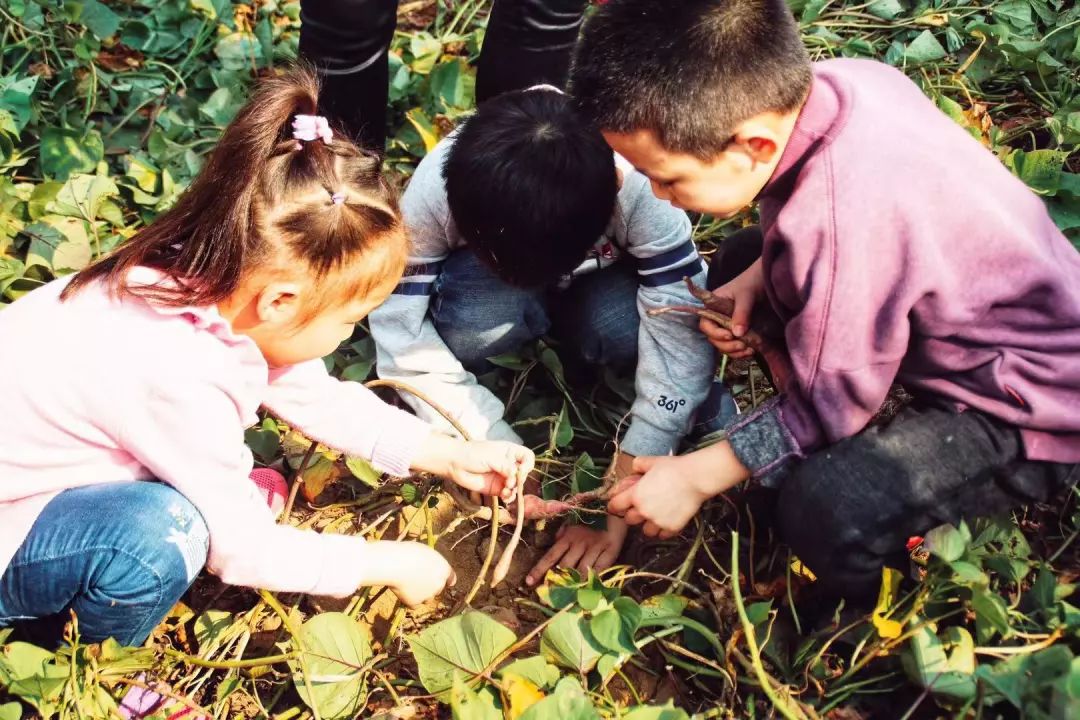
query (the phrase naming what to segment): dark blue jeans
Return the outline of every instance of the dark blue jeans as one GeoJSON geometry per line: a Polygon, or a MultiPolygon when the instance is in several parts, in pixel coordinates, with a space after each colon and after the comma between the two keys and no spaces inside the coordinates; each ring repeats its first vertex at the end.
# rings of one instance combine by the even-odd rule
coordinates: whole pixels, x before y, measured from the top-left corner
{"type": "Polygon", "coordinates": [[[140,645],[180,598],[206,562],[209,534],[201,515],[187,499],[171,487],[155,482],[122,482],[65,490],[47,505],[0,579],[0,627],[19,623],[30,640],[46,646],[57,644],[70,610],[77,615],[82,641],[98,642],[110,637],[125,645],[140,645]]]}
{"type": "Polygon", "coordinates": [[[485,370],[486,358],[518,350],[525,344],[550,332],[574,358],[591,365],[608,365],[617,370],[631,369],[636,362],[639,322],[637,303],[638,280],[632,263],[624,262],[578,278],[566,290],[522,289],[503,282],[469,250],[459,250],[449,256],[436,283],[431,312],[436,328],[449,348],[467,369],[485,370]]]}

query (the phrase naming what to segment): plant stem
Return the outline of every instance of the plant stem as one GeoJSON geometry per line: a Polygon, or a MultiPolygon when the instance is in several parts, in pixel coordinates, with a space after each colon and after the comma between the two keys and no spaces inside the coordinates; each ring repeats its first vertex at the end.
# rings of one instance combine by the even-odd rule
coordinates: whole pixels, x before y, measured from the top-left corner
{"type": "Polygon", "coordinates": [[[750,653],[750,660],[757,678],[763,690],[775,708],[788,720],[805,720],[806,716],[799,708],[792,705],[789,699],[781,696],[773,685],[773,681],[762,664],[760,649],[757,644],[754,628],[747,614],[743,600],[739,581],[738,532],[732,532],[731,570],[733,597],[750,653]]]}

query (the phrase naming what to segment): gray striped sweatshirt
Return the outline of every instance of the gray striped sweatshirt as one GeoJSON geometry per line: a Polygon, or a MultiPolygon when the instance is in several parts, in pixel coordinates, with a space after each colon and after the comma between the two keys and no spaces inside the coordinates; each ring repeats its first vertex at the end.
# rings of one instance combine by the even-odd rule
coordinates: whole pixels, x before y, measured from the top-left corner
{"type": "MultiPolygon", "coordinates": [[[[681,279],[687,276],[704,285],[705,269],[691,238],[691,224],[685,214],[653,196],[647,179],[617,157],[623,181],[609,228],[585,261],[573,273],[577,276],[611,264],[624,254],[632,256],[639,272],[638,308],[641,321],[635,383],[636,397],[631,410],[631,420],[620,447],[633,455],[657,455],[672,452],[689,427],[695,410],[705,397],[713,375],[715,353],[698,330],[696,318],[679,314],[648,316],[648,310],[670,305],[696,304],[681,279]]],[[[454,139],[445,138],[421,161],[402,199],[402,210],[411,239],[407,273],[389,299],[369,316],[377,351],[377,371],[380,378],[401,380],[419,389],[452,414],[476,438],[521,440],[503,418],[504,404],[465,370],[440,337],[428,312],[434,283],[448,254],[466,246],[450,215],[442,173],[442,163],[454,139]]],[[[408,395],[404,397],[420,417],[442,428],[449,426],[423,403],[408,395]]]]}

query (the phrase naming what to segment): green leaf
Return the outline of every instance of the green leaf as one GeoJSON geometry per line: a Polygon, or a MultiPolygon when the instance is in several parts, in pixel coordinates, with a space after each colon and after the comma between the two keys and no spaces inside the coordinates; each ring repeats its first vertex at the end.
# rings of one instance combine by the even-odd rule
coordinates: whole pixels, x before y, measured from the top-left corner
{"type": "Polygon", "coordinates": [[[553,688],[560,678],[559,669],[547,661],[544,657],[538,655],[532,657],[516,660],[500,668],[498,673],[515,675],[525,679],[542,689],[553,688]]]}
{"type": "Polygon", "coordinates": [[[594,461],[588,453],[583,453],[575,460],[570,489],[571,493],[578,493],[591,491],[601,487],[603,480],[602,474],[597,469],[594,461]]]}
{"type": "Polygon", "coordinates": [[[55,654],[46,650],[25,642],[18,641],[7,644],[0,649],[0,684],[9,684],[14,681],[39,675],[44,674],[52,664],[55,658],[55,654]]]}
{"type": "Polygon", "coordinates": [[[298,661],[290,661],[295,686],[302,700],[310,707],[318,707],[321,716],[330,720],[355,717],[366,704],[367,688],[365,666],[373,656],[369,631],[346,614],[338,612],[328,612],[316,615],[303,624],[300,630],[300,638],[304,648],[309,676],[306,684],[298,661]],[[307,687],[309,682],[312,688],[309,696],[307,687]]]}
{"type": "Polygon", "coordinates": [[[673,618],[681,616],[689,604],[689,600],[681,596],[670,594],[648,597],[639,606],[642,613],[642,620],[646,621],[664,618],[673,618]]]}
{"type": "Polygon", "coordinates": [[[411,38],[409,47],[414,59],[410,66],[413,72],[421,74],[427,74],[431,72],[442,51],[442,43],[425,30],[417,33],[411,38]]]}
{"type": "Polygon", "coordinates": [[[104,40],[114,35],[120,27],[120,17],[107,6],[96,0],[82,0],[82,10],[79,16],[79,21],[98,38],[104,40]]]}
{"type": "Polygon", "coordinates": [[[1059,189],[1061,182],[1063,165],[1068,156],[1068,152],[1042,149],[1028,152],[1021,150],[1015,150],[1005,160],[1005,164],[1022,180],[1032,189],[1039,193],[1052,194],[1059,189]]]}
{"type": "Polygon", "coordinates": [[[257,37],[251,32],[234,32],[218,39],[213,51],[221,62],[223,68],[227,70],[244,70],[263,65],[262,49],[257,37]]]}
{"type": "Polygon", "coordinates": [[[563,678],[558,684],[554,693],[529,708],[520,716],[519,720],[600,720],[600,716],[595,709],[579,683],[574,678],[563,678]]]}
{"type": "Polygon", "coordinates": [[[350,456],[346,458],[345,464],[353,476],[369,487],[374,488],[379,488],[382,474],[377,470],[364,458],[355,456],[350,456]]]}
{"type": "Polygon", "coordinates": [[[613,608],[608,608],[592,616],[589,621],[589,629],[594,639],[608,651],[619,653],[632,653],[636,650],[631,636],[625,631],[625,627],[619,612],[613,608]]]}
{"type": "Polygon", "coordinates": [[[930,29],[926,29],[907,45],[904,51],[904,58],[907,63],[914,64],[922,64],[943,59],[947,56],[947,52],[930,29]]]}
{"type": "Polygon", "coordinates": [[[54,127],[47,127],[41,132],[40,159],[42,171],[45,175],[61,180],[65,180],[74,173],[81,173],[93,171],[104,157],[104,145],[100,134],[95,130],[80,131],[54,127]]]}
{"type": "Polygon", "coordinates": [[[200,114],[217,126],[223,128],[233,119],[241,104],[241,97],[235,95],[229,87],[222,87],[214,91],[207,100],[199,109],[200,114]]]}
{"type": "Polygon", "coordinates": [[[746,607],[746,613],[751,623],[755,626],[760,625],[768,619],[772,609],[772,600],[768,601],[753,603],[746,607]]]}
{"type": "Polygon", "coordinates": [[[564,403],[558,417],[556,428],[554,434],[554,444],[556,448],[563,448],[569,445],[574,436],[574,430],[569,417],[567,405],[564,403]]]}
{"type": "MultiPolygon", "coordinates": [[[[976,682],[969,673],[959,672],[952,666],[944,645],[935,633],[931,624],[923,624],[910,639],[909,653],[904,656],[904,667],[912,681],[921,687],[930,689],[933,693],[963,701],[975,696],[976,682]]],[[[962,656],[958,660],[958,666],[966,667],[967,649],[960,651],[962,656]]],[[[960,638],[954,638],[958,643],[960,638]]]]}
{"type": "Polygon", "coordinates": [[[17,701],[0,705],[0,720],[19,720],[22,716],[22,706],[17,701]]]}
{"type": "Polygon", "coordinates": [[[346,381],[359,382],[364,382],[369,377],[374,366],[374,358],[353,363],[344,368],[341,374],[341,379],[346,381]]]}
{"type": "Polygon", "coordinates": [[[455,673],[453,683],[449,695],[449,703],[453,720],[502,720],[503,716],[500,700],[494,688],[485,685],[477,691],[472,690],[463,680],[461,673],[455,673]]]}
{"type": "Polygon", "coordinates": [[[980,569],[972,563],[961,561],[952,562],[950,566],[954,573],[953,580],[958,583],[967,585],[986,586],[989,582],[988,576],[980,569]]]}
{"type": "Polygon", "coordinates": [[[487,358],[487,361],[496,366],[517,372],[525,369],[531,365],[531,361],[524,360],[519,353],[506,353],[487,358]]]}
{"type": "Polygon", "coordinates": [[[961,558],[970,540],[970,534],[966,537],[961,531],[951,525],[943,525],[929,531],[925,537],[925,546],[930,552],[948,563],[955,562],[961,558]]]}
{"type": "Polygon", "coordinates": [[[806,0],[800,16],[800,20],[803,25],[807,25],[815,21],[820,15],[824,8],[828,4],[828,0],[806,0]]]}
{"type": "Polygon", "coordinates": [[[454,58],[450,61],[438,64],[430,73],[430,87],[433,96],[441,102],[443,111],[459,110],[465,110],[475,105],[475,76],[463,58],[454,58]]]}
{"type": "Polygon", "coordinates": [[[124,160],[126,169],[125,176],[131,179],[139,188],[147,193],[156,193],[159,175],[159,169],[148,161],[136,155],[127,155],[124,160]]]}
{"type": "Polygon", "coordinates": [[[119,193],[117,186],[110,178],[94,175],[74,175],[59,189],[54,199],[48,206],[49,211],[64,216],[92,220],[99,218],[101,203],[107,198],[116,197],[119,193]]]}
{"type": "Polygon", "coordinates": [[[260,427],[245,429],[245,442],[257,459],[264,463],[269,463],[277,456],[281,448],[281,442],[280,433],[260,427]]]}
{"type": "Polygon", "coordinates": [[[591,612],[595,611],[605,599],[603,590],[586,586],[581,588],[577,592],[577,603],[585,610],[591,612]]]}
{"type": "Polygon", "coordinates": [[[904,9],[898,0],[874,0],[867,6],[867,12],[877,17],[887,20],[892,19],[903,13],[904,9]]]}
{"type": "Polygon", "coordinates": [[[21,132],[29,122],[32,116],[32,99],[38,80],[38,76],[31,76],[18,79],[10,77],[0,79],[0,106],[9,113],[15,122],[16,132],[21,132]]]}
{"type": "Polygon", "coordinates": [[[995,19],[1006,22],[1021,33],[1029,33],[1035,30],[1035,25],[1032,15],[1032,8],[1029,0],[1006,0],[992,5],[991,10],[995,19]]]}
{"type": "Polygon", "coordinates": [[[628,597],[618,597],[612,602],[615,609],[619,614],[622,622],[631,639],[640,627],[643,616],[643,612],[640,606],[632,599],[628,597]]]}
{"type": "Polygon", "coordinates": [[[639,706],[631,709],[623,716],[623,720],[690,720],[685,710],[675,707],[670,700],[666,705],[660,706],[639,706]]]}
{"type": "Polygon", "coordinates": [[[983,588],[973,592],[972,599],[972,607],[976,614],[976,631],[980,644],[989,641],[996,633],[1006,637],[1010,632],[1007,607],[1004,600],[1000,596],[988,589],[983,588]]]}
{"type": "Polygon", "coordinates": [[[480,673],[517,640],[514,633],[501,624],[484,614],[476,611],[449,618],[427,628],[408,640],[416,660],[421,681],[428,692],[435,694],[443,693],[453,686],[455,672],[464,673],[470,676],[480,673]]]}
{"type": "Polygon", "coordinates": [[[587,672],[593,668],[606,649],[592,636],[588,623],[582,613],[565,612],[555,618],[542,633],[540,648],[543,655],[556,664],[580,673],[587,672]]]}
{"type": "Polygon", "coordinates": [[[224,633],[234,625],[233,615],[227,611],[210,609],[199,615],[194,624],[195,636],[198,647],[205,657],[207,649],[218,645],[224,633]]]}

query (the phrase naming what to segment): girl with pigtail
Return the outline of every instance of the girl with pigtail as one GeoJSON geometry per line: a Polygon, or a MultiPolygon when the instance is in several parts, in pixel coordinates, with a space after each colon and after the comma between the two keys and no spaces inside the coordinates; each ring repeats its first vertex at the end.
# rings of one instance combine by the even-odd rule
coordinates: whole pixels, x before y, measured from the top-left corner
{"type": "Polygon", "coordinates": [[[507,442],[467,442],[438,433],[415,417],[385,404],[359,384],[331,379],[322,362],[395,287],[405,267],[407,244],[394,193],[380,173],[379,160],[335,135],[324,118],[316,116],[317,80],[303,69],[265,81],[227,129],[198,177],[176,205],[118,249],[71,278],[57,280],[31,293],[0,314],[0,394],[5,403],[0,442],[0,627],[25,622],[31,636],[51,633],[52,642],[73,610],[83,639],[142,643],[204,566],[229,584],[346,597],[364,585],[388,585],[407,603],[416,604],[439,592],[454,576],[444,558],[423,543],[371,541],[280,526],[250,477],[253,462],[242,436],[262,406],[309,437],[370,462],[393,475],[425,470],[448,478],[469,490],[509,497],[533,466],[531,451],[507,442]]]}

